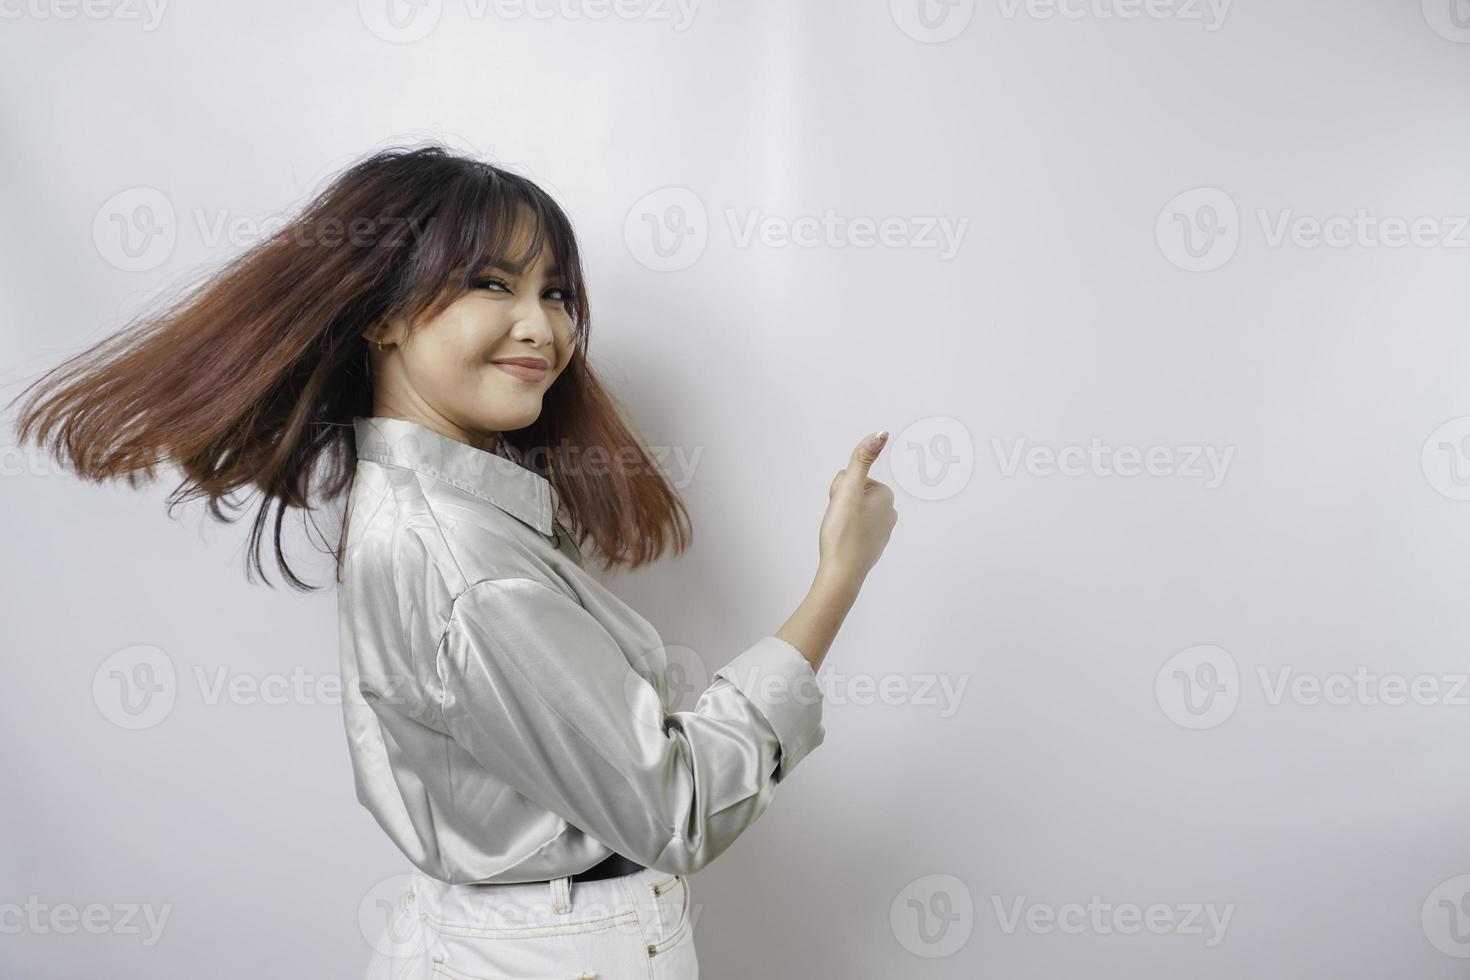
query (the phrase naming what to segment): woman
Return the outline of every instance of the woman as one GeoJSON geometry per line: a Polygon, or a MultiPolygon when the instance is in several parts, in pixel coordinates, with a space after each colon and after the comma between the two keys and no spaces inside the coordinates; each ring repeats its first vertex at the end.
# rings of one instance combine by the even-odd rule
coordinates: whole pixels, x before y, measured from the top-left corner
{"type": "Polygon", "coordinates": [[[637,567],[690,540],[684,508],[587,363],[588,305],[578,249],[567,216],[529,179],[431,145],[382,151],[347,169],[290,224],[228,265],[189,298],[61,365],[37,381],[16,427],[22,441],[37,440],[88,480],[133,475],[166,460],[186,475],[170,503],[204,495],[217,519],[220,500],[245,487],[263,492],[248,551],[255,571],[272,503],[276,560],[293,587],[307,588],[286,562],[280,534],[286,508],[346,498],[336,556],[346,728],[358,797],[410,862],[374,942],[370,977],[697,977],[688,877],[720,855],[770,804],[775,786],[825,737],[815,672],[896,522],[890,489],[866,476],[887,434],[862,441],[830,484],[815,582],[788,621],[719,668],[691,710],[672,710],[664,648],[655,629],[587,572],[581,546],[596,551],[605,567],[637,567]]]}

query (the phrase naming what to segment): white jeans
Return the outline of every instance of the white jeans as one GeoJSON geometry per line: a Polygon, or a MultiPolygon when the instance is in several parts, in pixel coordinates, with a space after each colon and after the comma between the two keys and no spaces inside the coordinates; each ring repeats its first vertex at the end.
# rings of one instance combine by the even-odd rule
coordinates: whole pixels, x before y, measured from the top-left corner
{"type": "Polygon", "coordinates": [[[698,980],[698,966],[693,940],[689,878],[650,869],[614,878],[573,882],[568,877],[541,884],[453,885],[433,879],[415,868],[402,876],[403,886],[374,949],[366,977],[372,980],[698,980]]]}

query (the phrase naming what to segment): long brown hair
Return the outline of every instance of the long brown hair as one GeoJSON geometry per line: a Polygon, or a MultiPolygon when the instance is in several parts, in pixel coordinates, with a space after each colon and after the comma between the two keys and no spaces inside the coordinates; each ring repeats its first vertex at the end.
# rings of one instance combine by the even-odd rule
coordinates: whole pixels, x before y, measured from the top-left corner
{"type": "MultiPolygon", "coordinates": [[[[82,478],[96,483],[124,476],[133,487],[160,464],[174,464],[185,476],[168,498],[168,509],[202,496],[213,519],[233,523],[244,505],[230,498],[242,489],[263,494],[250,535],[246,572],[267,578],[260,558],[263,534],[274,504],[274,554],[286,580],[299,590],[313,589],[293,573],[282,546],[286,510],[347,499],[355,476],[356,450],[352,418],[372,415],[373,393],[365,332],[392,318],[433,317],[465,292],[486,259],[514,264],[524,256],[508,256],[519,216],[529,213],[535,222],[529,257],[547,242],[567,284],[566,308],[574,324],[574,354],[545,395],[541,415],[532,425],[501,435],[526,466],[551,481],[565,510],[565,526],[582,545],[592,545],[604,566],[638,566],[656,559],[669,545],[681,552],[693,537],[686,510],[586,360],[590,318],[583,268],[570,221],[554,200],[528,178],[430,143],[381,150],[348,167],[281,229],[223,266],[183,296],[46,372],[16,397],[26,399],[15,426],[20,443],[35,442],[82,478]],[[604,467],[591,474],[572,464],[573,454],[593,446],[633,465],[604,467]]],[[[345,526],[330,549],[341,581],[345,526]]]]}

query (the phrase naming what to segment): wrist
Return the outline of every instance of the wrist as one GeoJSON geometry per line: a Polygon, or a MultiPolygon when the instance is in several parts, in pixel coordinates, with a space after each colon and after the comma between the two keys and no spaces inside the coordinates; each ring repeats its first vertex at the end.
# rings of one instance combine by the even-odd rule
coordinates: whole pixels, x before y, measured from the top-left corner
{"type": "Polygon", "coordinates": [[[810,591],[828,600],[843,602],[850,605],[856,598],[862,583],[862,577],[854,574],[844,568],[834,566],[827,563],[820,563],[810,591]]]}

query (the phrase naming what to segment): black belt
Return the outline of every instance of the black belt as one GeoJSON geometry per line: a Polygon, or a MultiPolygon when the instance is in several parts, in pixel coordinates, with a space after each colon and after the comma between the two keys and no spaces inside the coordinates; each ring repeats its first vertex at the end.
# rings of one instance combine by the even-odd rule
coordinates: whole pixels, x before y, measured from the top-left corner
{"type": "Polygon", "coordinates": [[[641,865],[617,853],[613,854],[587,870],[575,873],[569,876],[572,881],[585,881],[606,879],[636,873],[646,869],[641,865]]]}

